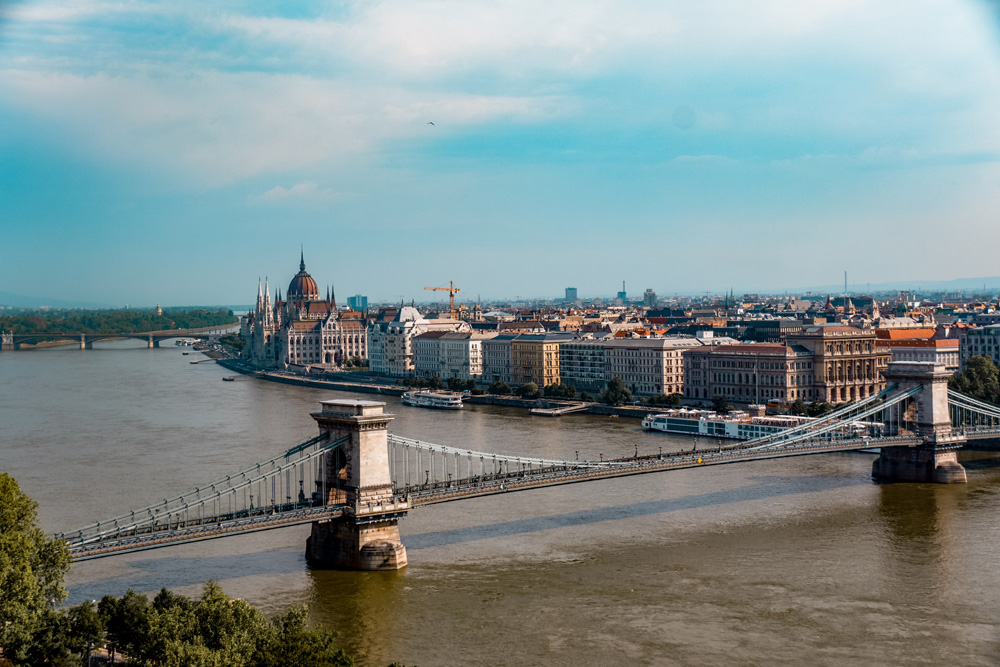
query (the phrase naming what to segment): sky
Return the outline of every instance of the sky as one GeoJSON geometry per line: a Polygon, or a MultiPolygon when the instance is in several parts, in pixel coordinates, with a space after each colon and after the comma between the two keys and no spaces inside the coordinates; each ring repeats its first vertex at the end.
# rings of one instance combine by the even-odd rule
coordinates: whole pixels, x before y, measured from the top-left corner
{"type": "Polygon", "coordinates": [[[846,270],[854,283],[1000,276],[1000,3],[981,0],[644,1],[425,0],[344,2],[36,1],[0,3],[0,292],[114,304],[236,304],[253,302],[259,277],[284,290],[298,268],[300,251],[322,291],[332,284],[340,301],[358,292],[375,301],[439,299],[421,288],[455,282],[459,299],[554,296],[575,285],[581,297],[613,295],[625,279],[627,292],[766,291],[840,282],[846,270]]]}

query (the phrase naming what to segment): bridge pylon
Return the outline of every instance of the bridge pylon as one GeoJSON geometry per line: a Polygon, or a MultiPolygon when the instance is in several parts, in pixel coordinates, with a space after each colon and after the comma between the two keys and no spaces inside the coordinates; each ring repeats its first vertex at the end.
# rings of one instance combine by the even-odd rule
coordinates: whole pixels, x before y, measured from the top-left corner
{"type": "Polygon", "coordinates": [[[359,570],[396,570],[407,566],[407,555],[399,537],[398,521],[409,510],[409,504],[394,498],[389,462],[387,426],[394,416],[384,412],[385,402],[365,400],[329,400],[321,402],[322,411],[312,414],[327,442],[349,436],[348,442],[330,452],[324,460],[326,482],[317,482],[317,490],[326,496],[321,500],[328,505],[346,505],[343,515],[334,519],[313,523],[311,536],[307,539],[306,558],[312,566],[359,570]]]}
{"type": "MultiPolygon", "coordinates": [[[[914,397],[914,405],[906,419],[922,442],[915,447],[904,446],[882,447],[880,455],[873,463],[872,473],[874,477],[887,480],[941,483],[967,483],[966,471],[957,460],[956,451],[965,444],[965,437],[954,432],[949,411],[947,381],[950,376],[943,365],[930,362],[891,362],[885,374],[887,383],[896,383],[902,392],[922,384],[923,390],[914,397]]],[[[901,433],[902,424],[889,425],[901,433]]]]}

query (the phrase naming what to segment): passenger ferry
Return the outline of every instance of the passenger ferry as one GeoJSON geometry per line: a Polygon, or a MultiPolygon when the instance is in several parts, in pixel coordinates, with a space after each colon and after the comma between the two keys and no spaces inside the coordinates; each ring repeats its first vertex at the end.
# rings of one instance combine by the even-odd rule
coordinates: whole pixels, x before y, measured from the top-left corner
{"type": "Polygon", "coordinates": [[[461,394],[448,392],[435,392],[427,390],[419,390],[406,392],[401,397],[403,404],[410,406],[443,409],[461,409],[463,406],[461,394]]]}
{"type": "Polygon", "coordinates": [[[182,338],[175,341],[175,346],[192,346],[200,340],[196,338],[182,338]]]}
{"type": "Polygon", "coordinates": [[[642,426],[647,429],[679,434],[720,439],[748,440],[776,433],[814,420],[814,418],[797,416],[764,416],[752,417],[746,412],[736,411],[723,415],[708,410],[678,409],[665,412],[648,414],[642,422],[642,426]]]}

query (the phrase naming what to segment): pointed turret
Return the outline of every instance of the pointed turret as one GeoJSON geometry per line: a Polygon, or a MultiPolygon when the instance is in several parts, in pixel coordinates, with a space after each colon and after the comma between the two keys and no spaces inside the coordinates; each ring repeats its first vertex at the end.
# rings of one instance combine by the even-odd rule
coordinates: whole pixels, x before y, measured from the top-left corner
{"type": "Polygon", "coordinates": [[[300,248],[300,271],[305,271],[304,256],[304,247],[300,248]]]}

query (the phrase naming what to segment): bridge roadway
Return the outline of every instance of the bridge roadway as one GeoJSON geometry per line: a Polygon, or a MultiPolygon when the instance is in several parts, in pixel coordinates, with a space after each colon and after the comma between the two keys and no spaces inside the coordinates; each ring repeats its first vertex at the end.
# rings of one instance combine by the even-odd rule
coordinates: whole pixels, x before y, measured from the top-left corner
{"type": "Polygon", "coordinates": [[[135,339],[150,342],[157,345],[161,341],[173,338],[191,338],[208,339],[215,336],[231,333],[238,330],[239,323],[228,324],[188,329],[162,330],[143,332],[83,333],[50,332],[46,333],[14,334],[2,334],[0,347],[4,350],[19,349],[21,345],[32,344],[43,342],[65,341],[69,344],[80,342],[82,347],[90,346],[93,342],[120,339],[135,339]]]}
{"type": "MultiPolygon", "coordinates": [[[[470,498],[602,479],[767,459],[864,449],[888,445],[917,445],[918,437],[906,435],[875,440],[860,438],[847,441],[799,443],[772,450],[750,450],[739,445],[708,450],[683,451],[673,454],[642,456],[598,462],[582,461],[577,465],[571,464],[481,475],[455,480],[397,487],[392,505],[355,507],[353,514],[361,520],[368,513],[381,516],[399,510],[400,514],[413,507],[470,498]]],[[[203,516],[162,526],[120,526],[120,536],[79,544],[69,537],[72,560],[81,561],[181,544],[328,520],[338,517],[348,509],[345,505],[313,506],[300,502],[275,507],[267,506],[212,516],[203,516]]]]}

